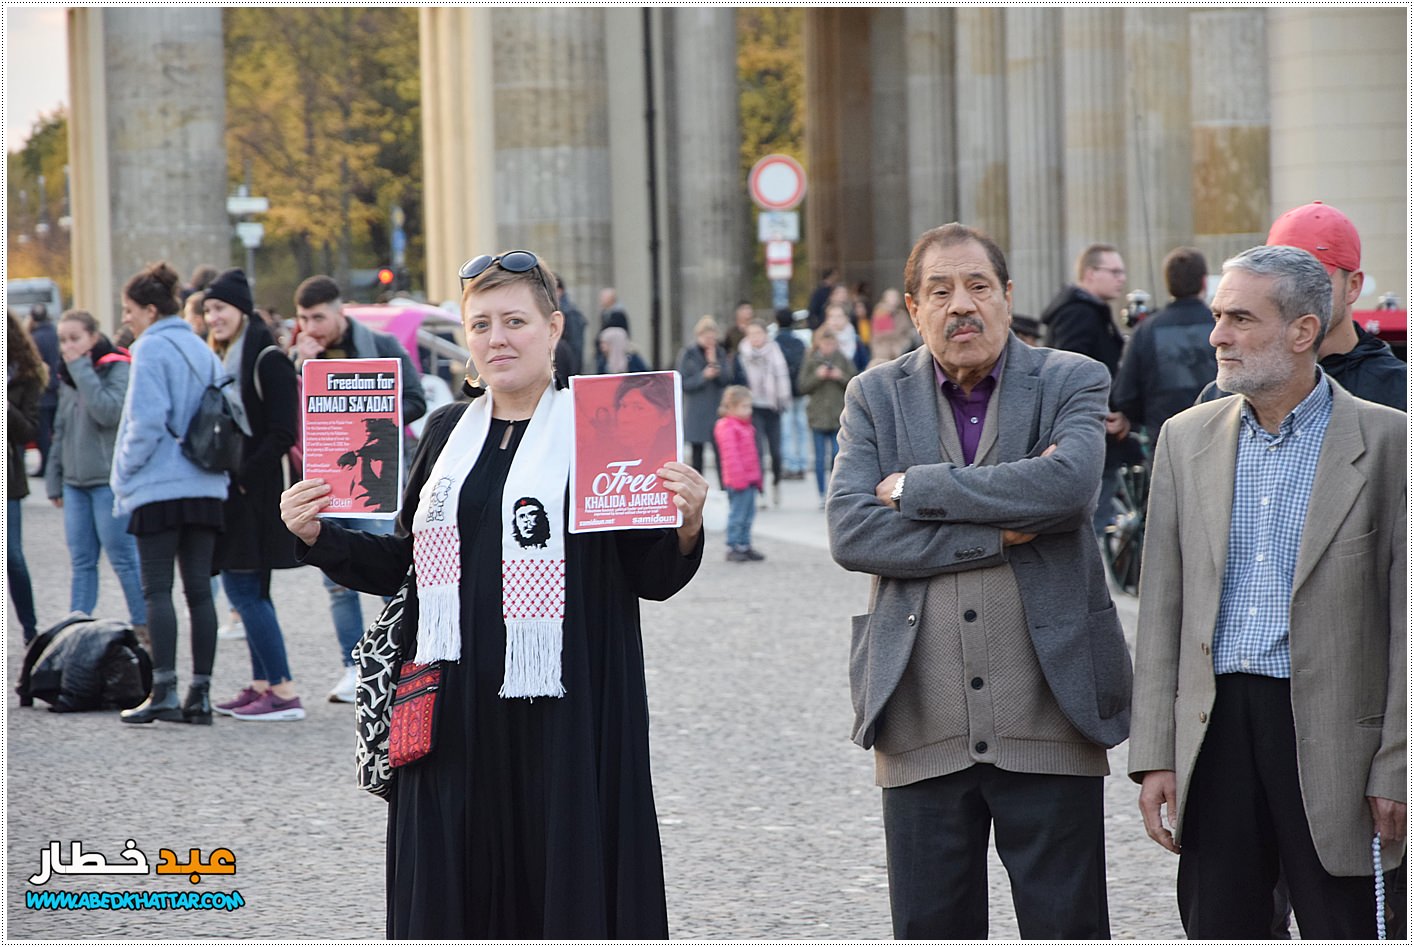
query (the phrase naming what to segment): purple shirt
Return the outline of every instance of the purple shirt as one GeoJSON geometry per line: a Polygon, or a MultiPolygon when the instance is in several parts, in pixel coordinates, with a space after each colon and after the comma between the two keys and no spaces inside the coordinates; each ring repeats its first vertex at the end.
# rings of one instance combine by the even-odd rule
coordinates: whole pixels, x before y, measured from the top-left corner
{"type": "Polygon", "coordinates": [[[975,457],[990,400],[999,382],[1005,359],[1005,346],[988,375],[975,385],[970,394],[964,392],[962,388],[947,377],[938,363],[934,361],[935,377],[945,398],[950,404],[965,462],[970,465],[975,462],[975,457]]]}

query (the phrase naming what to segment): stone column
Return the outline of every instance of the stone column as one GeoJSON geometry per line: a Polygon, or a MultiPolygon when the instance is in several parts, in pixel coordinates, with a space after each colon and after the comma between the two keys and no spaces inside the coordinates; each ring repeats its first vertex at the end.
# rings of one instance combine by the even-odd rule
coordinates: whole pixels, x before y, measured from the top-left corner
{"type": "MultiPolygon", "coordinates": [[[[495,212],[499,248],[532,248],[572,286],[610,286],[613,268],[604,10],[591,8],[521,7],[491,10],[494,119],[495,212]]],[[[596,302],[581,291],[579,300],[588,317],[597,318],[596,302]]],[[[645,328],[646,315],[642,310],[629,313],[636,336],[645,328]]]]}
{"type": "Polygon", "coordinates": [[[1064,132],[1064,260],[1068,279],[1073,269],[1072,262],[1085,246],[1094,242],[1111,242],[1128,252],[1126,221],[1124,89],[1124,53],[1122,15],[1116,8],[1069,8],[1062,13],[1064,132]]]}
{"type": "MultiPolygon", "coordinates": [[[[902,249],[904,261],[916,237],[928,229],[958,219],[957,113],[954,74],[956,58],[953,9],[909,6],[902,11],[906,106],[903,125],[907,135],[907,213],[898,218],[908,226],[894,225],[907,239],[902,249]]],[[[902,260],[891,284],[901,288],[902,260]]]]}
{"type": "Polygon", "coordinates": [[[1129,245],[1123,249],[1128,271],[1128,290],[1145,289],[1156,299],[1166,298],[1161,263],[1168,251],[1193,240],[1194,208],[1188,38],[1188,9],[1129,7],[1123,11],[1125,45],[1128,128],[1125,148],[1129,156],[1127,181],[1129,245]]]}
{"type": "Polygon", "coordinates": [[[903,58],[912,44],[906,23],[907,11],[880,7],[871,11],[869,27],[869,56],[871,100],[867,127],[858,129],[857,139],[867,136],[871,162],[872,196],[872,268],[857,275],[868,282],[871,300],[877,300],[884,287],[902,287],[902,271],[914,236],[909,225],[914,194],[911,181],[917,169],[913,163],[915,134],[940,121],[943,116],[913,110],[909,101],[910,74],[903,58]],[[902,134],[884,131],[888,129],[902,130],[902,134]]]}
{"type": "Polygon", "coordinates": [[[1271,206],[1268,220],[1293,207],[1320,199],[1347,214],[1360,232],[1367,293],[1356,308],[1371,308],[1380,293],[1392,292],[1408,306],[1407,57],[1406,10],[1398,7],[1377,9],[1292,7],[1267,10],[1269,76],[1271,80],[1271,206]]]}
{"type": "Polygon", "coordinates": [[[1035,315],[1065,282],[1064,207],[1061,180],[1062,156],[1061,119],[1060,11],[1042,9],[1006,8],[1005,13],[1007,61],[1007,121],[1010,242],[1008,261],[1015,288],[1013,298],[1015,311],[1035,315]]]}
{"type": "Polygon", "coordinates": [[[77,54],[73,66],[74,123],[75,228],[108,228],[76,239],[76,298],[106,314],[105,323],[112,326],[111,308],[127,279],[151,261],[167,260],[185,279],[198,264],[209,263],[223,268],[231,264],[232,225],[224,207],[229,187],[225,142],[225,91],[221,11],[216,8],[111,8],[74,12],[71,51],[77,54]],[[101,57],[82,62],[84,55],[101,51],[101,57]],[[81,181],[87,173],[97,171],[97,180],[81,181]]]}
{"type": "Polygon", "coordinates": [[[748,287],[743,251],[749,235],[748,197],[741,170],[738,93],[737,89],[735,12],[728,8],[688,7],[664,11],[667,75],[669,200],[673,207],[671,234],[675,279],[673,302],[669,310],[681,325],[684,337],[690,337],[691,326],[704,314],[715,314],[721,321],[729,318],[728,308],[748,287]]]}
{"type": "Polygon", "coordinates": [[[109,169],[103,33],[103,9],[85,7],[68,10],[68,31],[70,107],[69,145],[72,257],[75,308],[87,309],[111,335],[119,325],[117,294],[119,286],[115,278],[111,245],[112,216],[109,201],[109,169]]]}
{"type": "MultiPolygon", "coordinates": [[[[870,9],[814,8],[805,13],[805,85],[810,111],[806,125],[806,169],[809,183],[804,222],[812,260],[818,272],[832,265],[840,268],[844,281],[851,283],[872,274],[874,259],[874,215],[872,169],[872,87],[869,57],[859,53],[870,48],[870,9]]],[[[811,274],[805,285],[814,286],[819,272],[811,274]]]]}
{"type": "MultiPolygon", "coordinates": [[[[1270,128],[1266,12],[1260,9],[1196,9],[1190,13],[1190,72],[1193,154],[1192,175],[1194,245],[1204,253],[1211,273],[1218,274],[1223,260],[1247,248],[1264,242],[1270,221],[1270,128]],[[1224,63],[1222,70],[1211,68],[1214,62],[1224,63]]],[[[1156,287],[1156,300],[1165,298],[1164,287],[1156,287]]]]}
{"type": "Polygon", "coordinates": [[[459,266],[469,258],[503,248],[497,233],[493,136],[493,52],[490,9],[482,7],[423,8],[419,11],[424,189],[428,299],[436,301],[460,299],[459,266]]]}
{"type": "Polygon", "coordinates": [[[957,217],[960,222],[984,231],[1006,251],[1010,246],[1008,184],[1006,67],[1004,11],[996,8],[962,7],[955,10],[956,91],[957,193],[957,217]]]}

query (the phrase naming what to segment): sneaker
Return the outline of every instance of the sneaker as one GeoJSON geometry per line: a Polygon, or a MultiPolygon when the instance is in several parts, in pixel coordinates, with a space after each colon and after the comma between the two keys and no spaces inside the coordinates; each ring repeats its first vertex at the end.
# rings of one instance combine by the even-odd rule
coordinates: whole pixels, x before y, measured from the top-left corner
{"type": "Polygon", "coordinates": [[[818,504],[818,509],[822,511],[826,509],[826,501],[824,497],[820,497],[818,504]]]}
{"type": "Polygon", "coordinates": [[[354,703],[358,680],[357,670],[353,666],[349,666],[344,669],[342,677],[329,693],[328,698],[329,702],[354,703]]]}
{"type": "Polygon", "coordinates": [[[298,696],[285,701],[274,694],[273,689],[262,693],[257,700],[232,711],[230,715],[239,720],[252,721],[291,721],[304,719],[305,712],[298,696]]]}
{"type": "Polygon", "coordinates": [[[741,554],[743,557],[743,561],[763,561],[766,557],[751,547],[747,547],[741,550],[741,554]]]}
{"type": "Polygon", "coordinates": [[[748,556],[742,549],[736,548],[730,548],[726,554],[726,560],[730,562],[739,562],[748,561],[748,556]]]}
{"type": "Polygon", "coordinates": [[[260,699],[264,694],[247,685],[234,699],[213,705],[212,709],[216,713],[232,716],[234,711],[247,706],[260,699]]]}
{"type": "Polygon", "coordinates": [[[220,626],[217,631],[218,639],[223,640],[238,640],[246,638],[246,632],[242,621],[239,620],[220,626]]]}

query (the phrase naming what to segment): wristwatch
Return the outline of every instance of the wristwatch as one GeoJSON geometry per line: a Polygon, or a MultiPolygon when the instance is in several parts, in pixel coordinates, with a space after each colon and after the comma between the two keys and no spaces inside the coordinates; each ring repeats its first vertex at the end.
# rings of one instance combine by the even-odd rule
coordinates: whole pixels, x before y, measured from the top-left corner
{"type": "Polygon", "coordinates": [[[901,501],[906,477],[906,473],[900,475],[893,488],[890,494],[890,500],[896,505],[901,501]]]}

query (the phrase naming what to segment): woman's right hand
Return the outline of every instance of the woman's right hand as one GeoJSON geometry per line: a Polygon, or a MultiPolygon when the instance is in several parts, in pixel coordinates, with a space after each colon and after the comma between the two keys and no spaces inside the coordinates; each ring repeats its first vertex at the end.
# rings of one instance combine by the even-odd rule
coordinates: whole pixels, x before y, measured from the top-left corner
{"type": "Polygon", "coordinates": [[[323,527],[317,515],[329,504],[330,487],[323,479],[315,478],[298,482],[283,492],[280,499],[280,515],[288,530],[308,546],[314,546],[323,527]]]}

